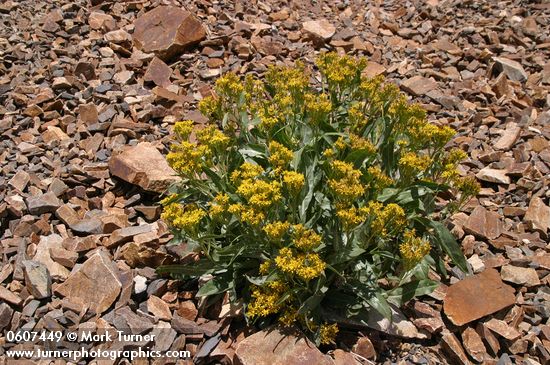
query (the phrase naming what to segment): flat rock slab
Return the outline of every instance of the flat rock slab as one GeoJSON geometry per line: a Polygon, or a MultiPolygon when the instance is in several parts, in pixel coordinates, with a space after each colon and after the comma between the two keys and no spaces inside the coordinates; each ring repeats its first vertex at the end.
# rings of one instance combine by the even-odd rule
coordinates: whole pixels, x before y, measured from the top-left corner
{"type": "Polygon", "coordinates": [[[496,312],[515,303],[514,289],[510,286],[503,283],[498,272],[493,269],[489,269],[479,274],[469,277],[450,286],[447,291],[444,301],[444,311],[448,318],[456,325],[460,326],[496,312]]]}
{"type": "Polygon", "coordinates": [[[480,238],[492,240],[500,236],[502,232],[502,224],[500,220],[500,216],[498,213],[490,211],[481,206],[477,206],[472,212],[466,221],[463,227],[465,232],[480,238]]]}
{"type": "Polygon", "coordinates": [[[401,87],[403,90],[415,96],[420,96],[424,95],[433,90],[437,88],[437,82],[432,79],[427,78],[420,76],[415,76],[402,82],[401,87]]]}
{"type": "Polygon", "coordinates": [[[545,235],[550,227],[550,207],[545,204],[543,200],[539,197],[533,197],[530,202],[528,208],[524,217],[524,221],[530,225],[533,230],[539,231],[545,235]]]}
{"type": "Polygon", "coordinates": [[[135,146],[130,147],[126,149],[121,153],[112,157],[109,161],[109,167],[111,174],[120,178],[123,180],[141,187],[145,190],[160,193],[164,192],[172,183],[181,180],[176,175],[175,171],[169,166],[164,157],[153,145],[147,142],[142,142],[135,146]]]}
{"type": "Polygon", "coordinates": [[[199,19],[190,13],[178,7],[170,6],[160,6],[138,17],[134,23],[135,27],[133,35],[135,45],[144,52],[149,53],[154,53],[163,60],[167,60],[181,53],[188,47],[197,43],[206,38],[206,32],[199,19]]]}
{"type": "Polygon", "coordinates": [[[235,364],[242,365],[330,365],[334,364],[332,359],[320,352],[313,343],[302,337],[298,337],[290,333],[283,332],[277,328],[261,331],[249,336],[239,343],[235,353],[235,364]]]}
{"type": "Polygon", "coordinates": [[[122,285],[118,278],[117,272],[111,259],[106,252],[100,251],[91,257],[77,270],[72,273],[64,283],[57,287],[55,291],[62,296],[74,302],[88,307],[93,311],[98,314],[102,313],[110,307],[117,298],[121,290],[122,285]]]}

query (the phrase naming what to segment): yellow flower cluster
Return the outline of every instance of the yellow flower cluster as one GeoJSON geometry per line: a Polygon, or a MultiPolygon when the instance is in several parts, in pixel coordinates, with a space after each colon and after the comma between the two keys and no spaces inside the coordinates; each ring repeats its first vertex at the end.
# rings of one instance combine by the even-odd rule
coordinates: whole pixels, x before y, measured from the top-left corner
{"type": "Polygon", "coordinates": [[[245,207],[243,204],[238,203],[232,204],[228,207],[227,211],[232,214],[239,216],[240,220],[244,222],[248,223],[254,226],[257,226],[265,220],[265,214],[250,207],[245,207]]]}
{"type": "Polygon", "coordinates": [[[367,66],[367,61],[364,57],[358,59],[347,55],[341,56],[333,52],[328,53],[321,53],[316,63],[320,71],[326,78],[329,84],[334,84],[341,85],[350,84],[353,79],[360,76],[361,71],[367,66]]]}
{"type": "Polygon", "coordinates": [[[266,73],[265,78],[268,84],[273,88],[276,93],[284,93],[289,92],[296,94],[308,87],[309,80],[308,75],[305,71],[303,64],[297,62],[295,68],[271,66],[266,73]]]}
{"type": "Polygon", "coordinates": [[[221,152],[229,144],[230,138],[220,131],[216,126],[211,125],[197,131],[197,140],[203,145],[207,145],[211,150],[217,149],[221,152]]]}
{"type": "Polygon", "coordinates": [[[304,101],[306,113],[309,115],[309,120],[314,124],[318,123],[327,117],[330,112],[332,108],[332,104],[327,95],[323,93],[321,94],[306,93],[304,97],[304,101]]]}
{"type": "Polygon", "coordinates": [[[266,109],[260,109],[258,112],[258,116],[260,120],[259,126],[262,130],[267,131],[269,131],[277,124],[279,120],[275,111],[273,106],[271,106],[266,109]]]}
{"type": "Polygon", "coordinates": [[[276,173],[280,173],[293,159],[293,152],[287,148],[283,145],[275,141],[271,141],[269,145],[269,150],[270,154],[269,161],[272,165],[276,173]]]}
{"type": "Polygon", "coordinates": [[[303,174],[293,171],[283,171],[283,183],[288,189],[290,191],[294,193],[298,192],[303,187],[305,178],[303,174]]]}
{"type": "Polygon", "coordinates": [[[280,281],[267,282],[263,287],[255,287],[252,291],[252,299],[247,308],[247,315],[252,318],[257,317],[264,317],[269,315],[278,313],[285,303],[278,303],[287,289],[286,285],[280,281]]]}
{"type": "Polygon", "coordinates": [[[187,140],[192,132],[194,122],[190,120],[186,120],[184,121],[176,122],[174,126],[174,133],[178,136],[180,140],[187,140]]]}
{"type": "Polygon", "coordinates": [[[334,343],[336,336],[337,335],[339,331],[338,327],[336,323],[332,324],[329,325],[325,323],[320,326],[319,332],[319,336],[321,344],[329,344],[334,343]]]}
{"type": "Polygon", "coordinates": [[[294,246],[299,249],[305,251],[311,250],[319,246],[322,240],[321,236],[311,229],[307,229],[301,224],[293,225],[293,232],[292,234],[294,246]]]}
{"type": "Polygon", "coordinates": [[[211,157],[211,151],[208,146],[202,145],[198,146],[188,141],[181,141],[180,143],[171,145],[171,150],[167,156],[167,161],[174,170],[180,174],[189,175],[199,172],[204,163],[211,157]]]}
{"type": "Polygon", "coordinates": [[[392,185],[394,182],[392,178],[383,173],[379,166],[372,166],[367,169],[368,176],[370,177],[370,186],[377,191],[383,190],[385,188],[392,185]]]}
{"type": "Polygon", "coordinates": [[[407,269],[409,269],[413,267],[417,264],[429,253],[431,248],[430,243],[426,240],[416,236],[415,230],[406,230],[403,236],[403,240],[399,247],[401,255],[404,260],[404,264],[407,269]]]}
{"type": "Polygon", "coordinates": [[[271,241],[279,242],[282,238],[288,231],[290,227],[290,223],[288,222],[275,221],[275,222],[270,223],[266,224],[263,228],[263,230],[271,241]]]}
{"type": "Polygon", "coordinates": [[[259,211],[267,209],[273,204],[281,200],[282,199],[281,190],[281,184],[277,181],[265,182],[267,181],[248,179],[241,181],[237,189],[237,193],[246,199],[250,206],[259,211]]]}
{"type": "Polygon", "coordinates": [[[398,163],[401,170],[404,175],[410,177],[424,172],[428,169],[432,162],[431,158],[428,156],[420,156],[413,152],[407,152],[401,156],[398,163]]]}
{"type": "Polygon", "coordinates": [[[189,232],[194,230],[197,227],[201,220],[207,214],[202,210],[192,205],[184,208],[178,203],[173,203],[164,207],[161,217],[164,220],[169,224],[175,228],[184,230],[189,232]]]}
{"type": "Polygon", "coordinates": [[[214,200],[209,203],[210,208],[209,209],[209,213],[212,218],[217,217],[224,213],[227,209],[229,204],[229,198],[230,200],[229,195],[221,193],[223,194],[218,194],[214,199],[214,200]]]}
{"type": "Polygon", "coordinates": [[[209,96],[202,99],[199,103],[198,108],[201,113],[207,117],[213,119],[219,117],[222,111],[221,99],[213,96],[209,96]]]}
{"type": "Polygon", "coordinates": [[[360,170],[354,169],[352,164],[342,161],[336,160],[332,162],[332,173],[334,177],[328,181],[329,186],[336,196],[339,199],[343,201],[352,201],[364,194],[365,187],[360,180],[362,174],[360,170]]]}
{"type": "Polygon", "coordinates": [[[305,281],[309,281],[321,275],[324,271],[326,265],[317,253],[295,253],[292,249],[285,247],[280,250],[278,255],[275,259],[276,266],[283,272],[289,274],[293,274],[305,281]]]}
{"type": "Polygon", "coordinates": [[[467,176],[466,177],[460,178],[455,181],[455,187],[462,193],[464,197],[472,197],[478,195],[480,191],[480,185],[474,176],[467,176]]]}
{"type": "Polygon", "coordinates": [[[239,78],[235,73],[229,72],[220,77],[216,82],[215,87],[216,92],[221,95],[225,96],[227,98],[235,100],[238,99],[239,95],[244,91],[244,86],[241,82],[239,78]]]}
{"type": "Polygon", "coordinates": [[[370,154],[374,154],[377,150],[375,146],[368,140],[355,134],[351,133],[349,137],[350,137],[350,146],[353,151],[365,151],[370,154]]]}
{"type": "Polygon", "coordinates": [[[236,185],[240,180],[244,180],[253,179],[261,175],[265,171],[261,166],[247,162],[244,162],[239,168],[232,172],[231,177],[231,181],[236,185]]]}
{"type": "Polygon", "coordinates": [[[382,203],[371,201],[367,207],[369,210],[369,216],[372,217],[371,228],[373,234],[384,238],[389,232],[399,232],[406,224],[406,214],[402,207],[395,203],[391,203],[384,206],[382,203]]]}
{"type": "Polygon", "coordinates": [[[456,133],[450,126],[443,126],[441,127],[434,124],[430,123],[423,119],[411,118],[407,126],[407,133],[414,144],[422,146],[428,144],[433,144],[435,147],[440,148],[444,146],[456,133]]]}
{"type": "Polygon", "coordinates": [[[366,220],[366,218],[370,211],[370,209],[366,207],[357,208],[353,206],[346,209],[347,208],[338,209],[336,213],[337,217],[339,218],[343,225],[345,231],[348,231],[366,220]]]}
{"type": "Polygon", "coordinates": [[[294,324],[298,318],[298,312],[296,308],[292,306],[283,311],[278,319],[279,323],[283,324],[285,326],[290,326],[294,324]]]}

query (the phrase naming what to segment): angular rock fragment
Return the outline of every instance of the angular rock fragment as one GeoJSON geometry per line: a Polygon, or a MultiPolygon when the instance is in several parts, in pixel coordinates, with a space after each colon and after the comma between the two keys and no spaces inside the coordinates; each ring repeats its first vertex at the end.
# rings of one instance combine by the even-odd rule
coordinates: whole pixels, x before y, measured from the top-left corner
{"type": "Polygon", "coordinates": [[[514,340],[520,337],[521,333],[514,328],[510,326],[504,321],[493,318],[488,321],[484,323],[485,326],[494,332],[507,339],[508,340],[514,340]]]}
{"type": "Polygon", "coordinates": [[[170,83],[170,77],[172,73],[172,69],[158,57],[154,57],[147,68],[144,77],[144,81],[150,81],[158,86],[163,87],[167,87],[170,83]]]}
{"type": "Polygon", "coordinates": [[[203,40],[206,36],[206,32],[199,19],[192,14],[178,7],[170,6],[159,6],[154,9],[140,16],[134,23],[135,27],[133,36],[136,47],[147,53],[154,53],[163,60],[167,60],[179,54],[187,48],[203,40]]]}
{"type": "Polygon", "coordinates": [[[424,95],[433,90],[437,88],[437,82],[432,79],[430,79],[420,76],[415,76],[406,80],[401,83],[401,88],[405,91],[415,96],[420,96],[424,95]]]}
{"type": "Polygon", "coordinates": [[[530,287],[540,285],[540,281],[538,276],[536,270],[532,268],[526,268],[509,265],[504,265],[501,270],[501,274],[502,280],[516,284],[520,285],[524,285],[530,287]]]}
{"type": "Polygon", "coordinates": [[[243,365],[292,365],[296,364],[309,365],[330,365],[334,363],[330,358],[319,351],[315,345],[311,343],[306,339],[284,331],[278,328],[258,332],[246,338],[239,343],[235,353],[235,358],[238,364],[243,365]]]}
{"type": "Polygon", "coordinates": [[[477,172],[476,176],[479,180],[486,181],[492,183],[503,184],[507,185],[511,182],[510,178],[507,174],[506,170],[497,169],[486,167],[477,172]]]}
{"type": "Polygon", "coordinates": [[[44,213],[51,212],[55,212],[55,210],[61,206],[61,202],[53,192],[48,192],[38,196],[27,199],[27,206],[31,214],[39,215],[44,213]]]}
{"type": "Polygon", "coordinates": [[[315,41],[320,42],[325,42],[331,39],[335,33],[336,29],[328,20],[324,19],[315,20],[307,21],[303,23],[303,31],[310,37],[315,41]]]}
{"type": "Polygon", "coordinates": [[[180,180],[176,175],[175,171],[170,167],[160,152],[151,144],[147,142],[142,142],[135,146],[129,147],[121,153],[110,158],[109,163],[109,169],[112,174],[128,182],[139,186],[146,190],[160,193],[164,192],[169,185],[180,180]]]}
{"type": "Polygon", "coordinates": [[[487,355],[485,346],[481,338],[477,332],[473,328],[469,327],[462,332],[462,342],[466,350],[471,357],[478,362],[482,362],[487,355]]]}
{"type": "Polygon", "coordinates": [[[493,269],[489,269],[479,274],[469,277],[450,286],[444,299],[444,304],[443,309],[448,318],[456,325],[460,326],[498,311],[514,304],[515,302],[514,289],[503,283],[498,272],[493,269]]]}
{"type": "Polygon", "coordinates": [[[36,261],[26,260],[22,262],[26,286],[30,294],[36,299],[43,299],[51,296],[51,285],[52,283],[49,271],[45,265],[36,261]]]}
{"type": "Polygon", "coordinates": [[[545,204],[543,200],[539,197],[532,197],[527,210],[524,217],[524,221],[529,224],[532,229],[540,232],[545,235],[550,227],[550,207],[545,204]]]}
{"type": "Polygon", "coordinates": [[[463,227],[464,231],[467,233],[483,239],[495,239],[501,235],[502,229],[502,224],[500,220],[500,216],[498,213],[490,211],[481,206],[477,206],[472,212],[466,221],[463,227]]]}
{"type": "Polygon", "coordinates": [[[52,259],[50,255],[50,250],[56,248],[62,248],[63,238],[56,234],[52,234],[52,235],[40,237],[40,240],[37,247],[35,255],[33,258],[34,261],[38,261],[45,265],[48,269],[52,279],[57,280],[64,280],[69,276],[69,271],[65,267],[54,261],[52,259]]]}
{"type": "Polygon", "coordinates": [[[495,142],[494,147],[497,150],[509,150],[515,143],[519,137],[521,132],[521,127],[519,127],[517,123],[512,122],[507,125],[500,138],[495,142]]]}
{"type": "Polygon", "coordinates": [[[442,342],[443,347],[456,362],[463,365],[467,365],[471,364],[462,346],[459,341],[454,334],[448,331],[443,331],[442,342]]]}
{"type": "Polygon", "coordinates": [[[508,79],[521,82],[527,80],[528,76],[527,74],[519,62],[502,57],[496,57],[493,59],[495,62],[495,67],[499,70],[503,72],[507,75],[508,79]]]}
{"type": "Polygon", "coordinates": [[[116,268],[107,253],[103,251],[99,251],[92,256],[77,270],[72,272],[65,282],[58,286],[55,291],[59,294],[78,304],[89,307],[89,309],[98,314],[102,313],[112,305],[120,293],[122,286],[118,278],[116,268]]]}

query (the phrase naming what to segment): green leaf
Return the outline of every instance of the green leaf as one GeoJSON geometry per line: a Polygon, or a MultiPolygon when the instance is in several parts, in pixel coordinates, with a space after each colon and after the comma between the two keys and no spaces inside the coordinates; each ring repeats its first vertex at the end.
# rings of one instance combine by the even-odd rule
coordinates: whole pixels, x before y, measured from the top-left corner
{"type": "Polygon", "coordinates": [[[418,280],[412,281],[392,290],[389,294],[387,300],[391,303],[397,306],[401,306],[407,302],[415,297],[428,294],[432,292],[438,286],[438,282],[428,279],[418,280]]]}
{"type": "Polygon", "coordinates": [[[198,291],[196,295],[198,297],[205,297],[217,294],[220,294],[225,292],[233,287],[233,282],[230,275],[226,274],[224,275],[216,276],[211,280],[205,283],[198,291]]]}
{"type": "Polygon", "coordinates": [[[443,251],[451,258],[452,262],[456,265],[465,273],[469,273],[469,268],[467,264],[466,260],[457,242],[454,237],[450,232],[441,222],[433,221],[429,221],[430,226],[434,229],[434,237],[436,242],[443,251]]]}
{"type": "Polygon", "coordinates": [[[383,316],[391,321],[392,317],[392,313],[391,308],[389,304],[385,298],[378,292],[377,291],[374,295],[370,297],[364,298],[367,303],[374,309],[380,313],[383,316]]]}

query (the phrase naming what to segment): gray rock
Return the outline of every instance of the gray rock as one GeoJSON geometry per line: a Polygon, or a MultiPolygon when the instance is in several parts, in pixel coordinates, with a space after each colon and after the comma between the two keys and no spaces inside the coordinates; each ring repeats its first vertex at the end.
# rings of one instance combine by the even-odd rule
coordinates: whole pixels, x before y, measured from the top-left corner
{"type": "Polygon", "coordinates": [[[26,286],[30,294],[36,299],[43,299],[51,296],[51,286],[52,282],[51,277],[49,271],[45,265],[40,262],[29,260],[27,260],[22,263],[23,264],[25,280],[26,286]]]}
{"type": "Polygon", "coordinates": [[[31,197],[27,199],[27,206],[31,214],[37,215],[49,212],[55,212],[56,209],[60,207],[62,203],[53,192],[48,192],[36,197],[31,197]]]}

